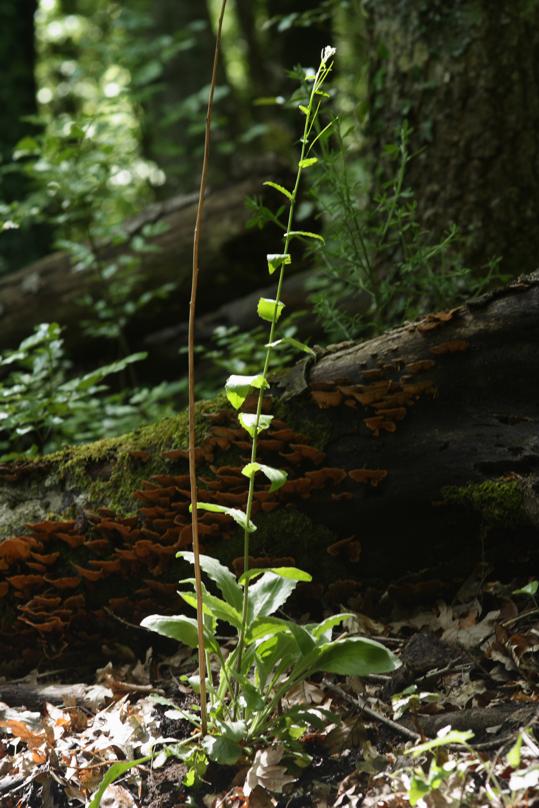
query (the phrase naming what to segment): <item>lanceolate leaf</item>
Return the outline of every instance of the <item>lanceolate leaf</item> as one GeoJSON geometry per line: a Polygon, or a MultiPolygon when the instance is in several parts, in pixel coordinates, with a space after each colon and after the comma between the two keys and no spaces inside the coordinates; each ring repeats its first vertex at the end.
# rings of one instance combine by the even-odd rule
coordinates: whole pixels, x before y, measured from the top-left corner
{"type": "Polygon", "coordinates": [[[352,637],[327,643],[321,646],[313,670],[346,675],[365,676],[371,674],[388,673],[398,668],[401,664],[397,657],[382,645],[375,641],[357,637],[352,637]]]}
{"type": "MultiPolygon", "coordinates": [[[[149,615],[141,621],[141,626],[168,638],[176,640],[191,648],[197,648],[198,644],[197,623],[196,619],[181,615],[175,616],[149,615]]],[[[206,641],[213,645],[211,636],[206,634],[206,641]]]]}
{"type": "Polygon", "coordinates": [[[324,238],[319,234],[308,231],[293,230],[286,233],[285,232],[285,236],[294,237],[301,237],[319,240],[319,241],[324,242],[324,238]]]}
{"type": "Polygon", "coordinates": [[[242,427],[248,432],[251,437],[254,437],[256,428],[257,434],[266,429],[268,429],[274,416],[261,414],[258,419],[258,427],[257,424],[257,418],[256,414],[246,413],[238,413],[238,420],[242,427]]]}
{"type": "MultiPolygon", "coordinates": [[[[238,524],[249,532],[253,532],[257,529],[252,521],[247,522],[247,516],[242,510],[228,507],[212,503],[198,502],[197,505],[197,509],[220,513],[224,513],[230,516],[238,524]]],[[[192,512],[192,506],[190,505],[189,511],[192,512]]]]}
{"type": "Polygon", "coordinates": [[[306,158],[302,160],[298,164],[301,169],[306,168],[311,166],[318,162],[318,158],[312,157],[314,158],[306,158]]]}
{"type": "Polygon", "coordinates": [[[272,482],[268,491],[273,492],[277,490],[285,484],[287,480],[287,472],[276,468],[255,462],[247,464],[242,470],[243,475],[250,479],[259,471],[260,471],[272,482]]]}
{"type": "MultiPolygon", "coordinates": [[[[269,568],[252,568],[242,574],[239,579],[239,583],[242,584],[255,578],[270,572],[283,578],[296,581],[311,582],[313,577],[308,573],[296,567],[271,567],[269,568]]],[[[345,615],[348,617],[354,615],[345,615]]]]}
{"type": "Polygon", "coordinates": [[[229,401],[235,409],[239,409],[242,405],[249,394],[251,388],[259,389],[268,387],[268,383],[262,373],[255,375],[231,375],[227,380],[225,384],[225,391],[229,401]]]}
{"type": "Polygon", "coordinates": [[[280,269],[283,264],[287,265],[292,263],[291,255],[287,253],[281,254],[267,254],[267,259],[269,274],[273,274],[276,270],[280,269]]]}
{"type": "Polygon", "coordinates": [[[117,762],[111,765],[101,781],[98,789],[94,794],[88,808],[100,808],[102,798],[109,785],[113,783],[123,775],[127,771],[132,768],[143,764],[154,758],[155,754],[153,754],[134,760],[117,762]]]}
{"type": "Polygon", "coordinates": [[[249,588],[249,603],[250,619],[257,617],[270,615],[275,613],[287,600],[297,585],[297,581],[281,577],[271,572],[265,572],[259,580],[249,588]]]}
{"type": "Polygon", "coordinates": [[[262,185],[268,186],[278,191],[286,197],[289,201],[293,201],[293,197],[292,193],[281,185],[272,181],[265,181],[262,185]]]}
{"type": "MultiPolygon", "coordinates": [[[[240,610],[242,605],[242,589],[238,584],[234,575],[228,568],[220,563],[217,559],[204,555],[200,555],[200,565],[202,569],[208,576],[218,587],[226,601],[236,609],[240,610]]],[[[177,553],[176,557],[185,559],[189,563],[194,564],[194,554],[189,551],[181,551],[177,553]]]]}
{"type": "Polygon", "coordinates": [[[310,355],[317,356],[314,350],[304,343],[301,342],[292,337],[284,337],[269,343],[267,343],[265,347],[277,348],[283,345],[289,345],[310,355]]]}
{"type": "Polygon", "coordinates": [[[260,298],[258,303],[257,310],[258,316],[262,319],[269,322],[277,321],[279,319],[284,308],[284,303],[272,299],[264,298],[260,298]]]}
{"type": "MultiPolygon", "coordinates": [[[[205,612],[217,620],[222,620],[238,630],[241,628],[241,612],[237,610],[225,601],[205,591],[203,599],[203,607],[205,612]]],[[[181,591],[179,593],[183,600],[196,610],[197,608],[197,599],[195,594],[191,592],[181,591]]]]}

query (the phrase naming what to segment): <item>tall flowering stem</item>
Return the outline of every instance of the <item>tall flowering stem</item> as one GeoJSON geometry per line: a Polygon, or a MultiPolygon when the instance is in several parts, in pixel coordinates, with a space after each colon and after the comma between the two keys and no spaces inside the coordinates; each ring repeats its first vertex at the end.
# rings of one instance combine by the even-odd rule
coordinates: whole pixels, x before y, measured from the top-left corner
{"type": "Polygon", "coordinates": [[[200,234],[204,210],[211,136],[211,123],[223,22],[227,0],[222,1],[216,38],[205,128],[204,152],[193,241],[192,281],[189,311],[188,340],[188,389],[189,445],[189,465],[192,519],[192,536],[197,607],[198,661],[198,668],[200,684],[200,700],[201,734],[205,735],[207,730],[206,661],[204,630],[203,593],[201,573],[198,522],[198,496],[196,470],[196,449],[195,376],[195,342],[196,300],[198,287],[200,234]]]}
{"type": "MultiPolygon", "coordinates": [[[[252,438],[250,462],[242,471],[249,479],[244,525],[243,545],[244,565],[242,619],[237,652],[237,671],[241,671],[249,613],[249,574],[250,534],[256,529],[251,519],[253,507],[256,474],[262,472],[271,482],[270,490],[275,490],[286,482],[286,472],[257,463],[258,435],[270,425],[272,417],[262,413],[265,389],[269,386],[268,375],[273,350],[279,343],[288,340],[276,340],[277,323],[284,307],[281,298],[286,266],[292,263],[289,247],[293,237],[322,239],[318,234],[293,230],[294,215],[303,171],[316,163],[318,158],[308,156],[322,132],[313,133],[320,107],[327,94],[322,88],[332,68],[335,49],[328,46],[322,51],[320,64],[315,74],[305,76],[311,84],[307,105],[300,105],[299,109],[305,118],[295,182],[291,191],[271,182],[265,183],[286,197],[289,205],[287,227],[284,235],[283,253],[267,256],[269,273],[279,271],[275,299],[260,299],[258,306],[258,316],[270,323],[263,368],[260,374],[254,377],[230,377],[227,383],[227,391],[232,404],[239,408],[245,399],[249,386],[259,390],[255,414],[240,413],[238,417],[241,425],[248,431],[252,438]]],[[[313,353],[310,349],[294,340],[295,347],[313,353]]]]}

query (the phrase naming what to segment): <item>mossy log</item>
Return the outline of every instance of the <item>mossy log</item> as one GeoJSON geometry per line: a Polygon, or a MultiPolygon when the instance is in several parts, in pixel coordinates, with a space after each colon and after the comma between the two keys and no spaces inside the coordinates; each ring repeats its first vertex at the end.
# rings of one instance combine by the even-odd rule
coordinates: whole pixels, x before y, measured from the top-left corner
{"type": "MultiPolygon", "coordinates": [[[[301,595],[311,603],[344,603],[352,596],[357,607],[369,609],[369,580],[383,578],[387,581],[428,568],[424,590],[441,595],[446,587],[467,576],[479,561],[491,563],[504,580],[532,570],[537,557],[539,440],[537,403],[539,390],[539,279],[538,273],[452,311],[437,313],[365,343],[334,346],[293,368],[275,382],[265,403],[275,419],[259,441],[262,461],[288,471],[288,483],[273,494],[261,482],[255,496],[254,518],[258,528],[251,539],[254,564],[295,563],[313,573],[315,582],[304,586],[301,595]]],[[[185,573],[174,554],[191,543],[185,419],[184,414],[125,436],[70,449],[39,460],[1,466],[0,521],[4,539],[0,546],[0,563],[5,577],[0,585],[1,629],[7,653],[23,644],[25,664],[33,664],[40,645],[59,649],[64,642],[87,645],[105,635],[111,612],[133,622],[149,612],[178,609],[177,580],[185,573]]],[[[246,485],[240,469],[248,457],[249,443],[224,397],[198,406],[199,499],[243,508],[246,485]]],[[[241,538],[235,524],[222,514],[203,513],[200,523],[204,550],[241,569],[241,538]]]]}

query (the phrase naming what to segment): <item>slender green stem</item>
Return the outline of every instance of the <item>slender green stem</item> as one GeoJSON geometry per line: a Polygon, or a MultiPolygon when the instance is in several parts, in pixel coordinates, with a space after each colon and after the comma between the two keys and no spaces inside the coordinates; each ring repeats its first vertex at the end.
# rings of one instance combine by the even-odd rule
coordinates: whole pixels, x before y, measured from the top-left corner
{"type": "MultiPolygon", "coordinates": [[[[303,168],[302,163],[307,152],[309,136],[317,116],[320,105],[318,91],[332,68],[323,59],[313,81],[305,116],[303,135],[301,139],[301,151],[294,185],[289,203],[287,228],[284,237],[283,253],[288,254],[297,199],[303,168]]],[[[275,298],[275,303],[271,322],[262,375],[267,380],[276,328],[281,300],[285,269],[284,260],[280,268],[275,298]]],[[[255,484],[255,474],[249,480],[246,509],[246,526],[244,530],[244,572],[249,570],[250,534],[249,527],[253,508],[255,484]]],[[[238,644],[237,673],[241,673],[249,610],[249,581],[245,581],[243,592],[242,619],[238,644]]],[[[259,426],[264,397],[264,388],[260,387],[258,394],[250,463],[256,463],[257,457],[259,426]]],[[[233,716],[237,717],[237,698],[235,698],[233,716]]]]}

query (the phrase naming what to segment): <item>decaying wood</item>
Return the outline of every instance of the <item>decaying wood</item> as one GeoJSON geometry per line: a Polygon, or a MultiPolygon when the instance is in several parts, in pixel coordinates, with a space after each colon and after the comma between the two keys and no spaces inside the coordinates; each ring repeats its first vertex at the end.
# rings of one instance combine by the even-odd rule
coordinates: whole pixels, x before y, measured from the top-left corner
{"type": "MultiPolygon", "coordinates": [[[[368,577],[387,579],[389,599],[396,588],[390,581],[408,571],[410,581],[399,584],[401,597],[443,596],[454,579],[465,579],[479,562],[497,566],[505,581],[537,563],[539,508],[537,470],[539,463],[539,273],[455,310],[434,314],[363,344],[335,346],[281,375],[266,403],[276,417],[260,439],[261,461],[287,470],[289,482],[271,495],[261,481],[255,496],[254,564],[298,564],[313,573],[316,583],[302,589],[302,597],[339,606],[352,596],[368,608],[368,577]],[[430,567],[429,579],[421,581],[420,569],[430,567]]],[[[177,442],[183,419],[108,442],[66,451],[64,455],[1,467],[0,518],[4,542],[0,544],[0,559],[5,577],[0,589],[6,605],[4,629],[11,632],[15,613],[20,634],[38,632],[47,644],[69,629],[82,641],[100,629],[107,608],[134,621],[159,607],[177,609],[178,549],[190,548],[189,497],[185,445],[177,442]]],[[[200,498],[236,508],[244,507],[246,485],[241,472],[249,444],[228,403],[201,404],[199,450],[200,498]]],[[[234,522],[222,514],[206,513],[201,519],[203,550],[241,570],[241,540],[234,522]]]]}
{"type": "MultiPolygon", "coordinates": [[[[0,278],[0,310],[2,321],[0,336],[0,349],[12,348],[28,335],[36,324],[43,321],[45,311],[48,321],[59,321],[65,328],[65,338],[70,350],[78,355],[92,350],[88,338],[81,330],[81,321],[89,314],[80,301],[86,295],[104,297],[102,282],[93,270],[75,271],[67,254],[57,252],[14,273],[0,278]]],[[[256,288],[264,276],[264,255],[274,247],[274,232],[245,229],[250,215],[245,205],[246,196],[261,194],[263,180],[272,174],[270,169],[267,174],[260,174],[209,194],[207,201],[207,233],[201,248],[204,264],[204,275],[200,298],[201,312],[211,310],[236,296],[238,287],[246,292],[256,288]]],[[[165,202],[152,205],[124,226],[130,237],[140,235],[145,225],[159,222],[166,227],[165,231],[149,241],[155,249],[141,254],[140,281],[135,290],[137,295],[170,282],[176,283],[179,289],[167,298],[145,308],[130,321],[128,334],[132,347],[141,347],[144,336],[159,328],[177,323],[179,314],[186,319],[190,276],[191,246],[196,199],[191,195],[176,197],[165,202]]],[[[125,246],[115,247],[104,245],[99,250],[100,261],[106,262],[127,251],[125,246]]]]}

